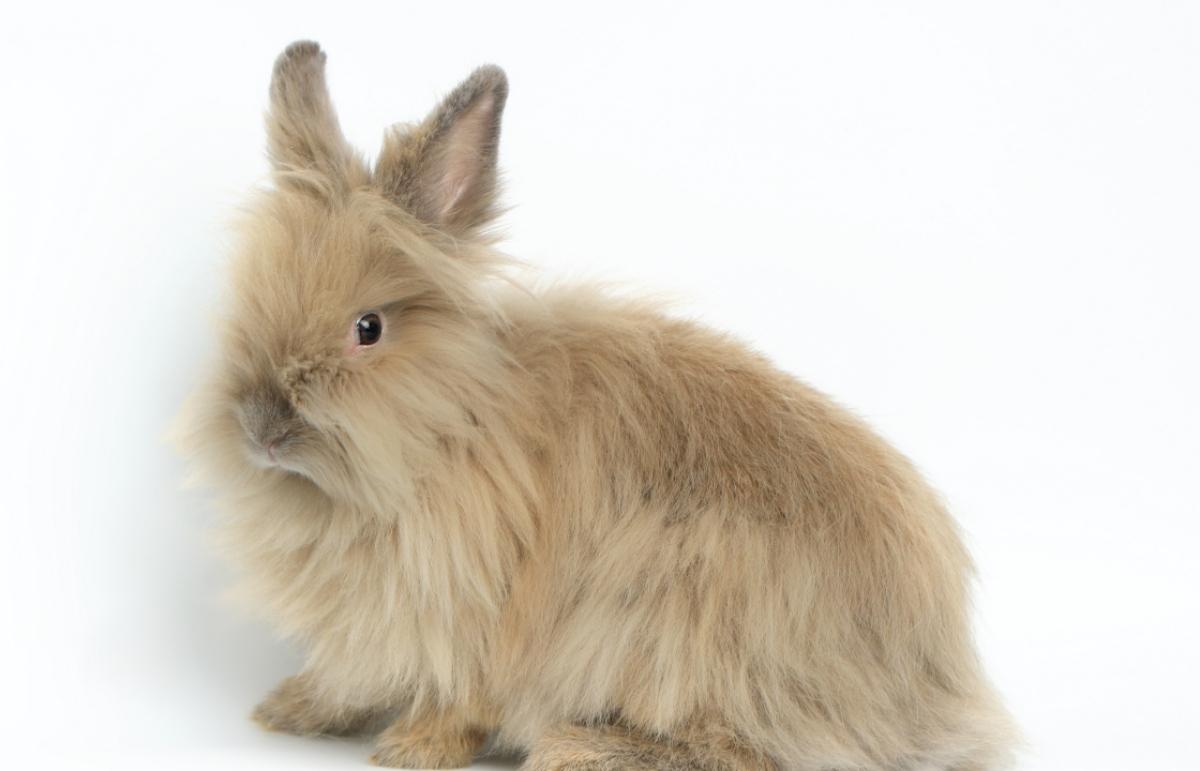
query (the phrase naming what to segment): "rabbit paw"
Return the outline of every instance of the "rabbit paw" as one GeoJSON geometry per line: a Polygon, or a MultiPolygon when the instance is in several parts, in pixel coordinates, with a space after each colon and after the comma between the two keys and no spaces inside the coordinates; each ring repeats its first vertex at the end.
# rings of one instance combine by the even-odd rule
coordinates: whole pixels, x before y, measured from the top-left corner
{"type": "Polygon", "coordinates": [[[252,719],[267,730],[303,736],[331,735],[345,736],[357,733],[370,721],[371,716],[366,713],[323,704],[314,696],[312,687],[302,675],[286,679],[253,710],[252,719]]]}
{"type": "Polygon", "coordinates": [[[424,736],[397,736],[386,734],[380,738],[376,751],[369,760],[373,765],[390,768],[427,769],[442,769],[465,768],[470,766],[485,736],[469,733],[436,737],[424,736]]]}
{"type": "Polygon", "coordinates": [[[460,719],[454,715],[430,715],[415,719],[410,717],[398,720],[378,736],[376,753],[370,759],[374,765],[392,768],[414,768],[425,769],[464,768],[470,765],[487,737],[487,731],[460,719]]]}

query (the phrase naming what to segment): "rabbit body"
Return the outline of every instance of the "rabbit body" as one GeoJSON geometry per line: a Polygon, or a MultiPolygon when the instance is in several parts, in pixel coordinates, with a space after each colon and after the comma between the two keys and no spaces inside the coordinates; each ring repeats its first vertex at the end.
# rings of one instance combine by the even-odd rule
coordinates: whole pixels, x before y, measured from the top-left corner
{"type": "Polygon", "coordinates": [[[444,767],[467,765],[486,736],[526,754],[527,769],[992,769],[1006,764],[1013,731],[976,658],[969,629],[969,561],[949,515],[909,463],[851,415],[734,340],[640,302],[584,286],[529,290],[513,285],[483,233],[493,210],[495,142],[507,84],[495,68],[480,69],[422,124],[392,132],[374,170],[346,148],[324,90],[322,53],[312,44],[295,44],[277,62],[268,124],[276,187],[260,196],[246,220],[223,341],[224,364],[189,403],[187,440],[201,470],[223,492],[222,540],[242,568],[246,595],[307,650],[305,671],[282,684],[255,712],[267,727],[305,734],[357,732],[385,720],[375,761],[389,766],[444,767]],[[369,343],[353,324],[368,309],[381,319],[383,336],[369,343]]]}

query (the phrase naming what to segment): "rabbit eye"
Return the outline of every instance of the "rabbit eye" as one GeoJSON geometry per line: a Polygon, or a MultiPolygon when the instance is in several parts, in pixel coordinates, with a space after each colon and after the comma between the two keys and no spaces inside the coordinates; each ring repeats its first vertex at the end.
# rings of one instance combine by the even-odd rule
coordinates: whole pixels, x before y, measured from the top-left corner
{"type": "Polygon", "coordinates": [[[367,313],[358,319],[355,325],[355,332],[357,341],[359,345],[366,346],[372,345],[378,342],[382,334],[383,325],[381,317],[376,313],[367,313]]]}

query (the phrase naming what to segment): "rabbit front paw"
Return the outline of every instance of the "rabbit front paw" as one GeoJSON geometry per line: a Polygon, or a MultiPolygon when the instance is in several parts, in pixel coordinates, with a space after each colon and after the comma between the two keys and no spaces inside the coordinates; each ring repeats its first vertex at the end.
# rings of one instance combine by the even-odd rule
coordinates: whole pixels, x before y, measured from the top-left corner
{"type": "Polygon", "coordinates": [[[449,735],[437,737],[422,736],[400,737],[380,737],[376,752],[369,758],[372,764],[387,768],[416,769],[456,769],[470,766],[484,740],[485,736],[461,735],[449,735]]]}
{"type": "Polygon", "coordinates": [[[303,674],[283,680],[253,711],[252,719],[267,730],[303,736],[329,735],[336,736],[348,736],[362,731],[374,716],[372,712],[325,704],[317,697],[310,681],[303,674]]]}
{"type": "Polygon", "coordinates": [[[370,760],[374,765],[391,768],[434,769],[464,768],[470,766],[487,737],[488,731],[442,716],[399,720],[383,732],[377,740],[377,750],[370,760]]]}

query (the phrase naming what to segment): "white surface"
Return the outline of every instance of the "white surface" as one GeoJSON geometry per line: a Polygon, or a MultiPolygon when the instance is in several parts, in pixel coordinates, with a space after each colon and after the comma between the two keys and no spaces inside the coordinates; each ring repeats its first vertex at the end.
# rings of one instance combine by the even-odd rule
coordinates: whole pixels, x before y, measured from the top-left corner
{"type": "Polygon", "coordinates": [[[741,336],[865,416],[918,462],[953,504],[980,564],[979,639],[990,670],[1029,735],[1025,770],[1184,768],[1194,764],[1197,676],[1197,475],[1200,432],[1196,258],[1200,257],[1200,11],[1195,3],[857,3],[652,7],[648,5],[470,3],[178,6],[172,4],[9,7],[0,28],[3,350],[0,378],[3,536],[0,540],[0,707],[7,768],[363,768],[367,746],[264,735],[245,719],[251,705],[298,660],[258,623],[229,615],[216,601],[225,574],[201,541],[209,513],[203,495],[178,491],[181,464],[158,438],[202,366],[230,211],[263,171],[261,118],[271,60],[288,41],[311,36],[329,51],[330,82],[348,136],[373,153],[386,123],[417,118],[480,61],[500,62],[512,79],[502,158],[509,179],[509,250],[557,275],[603,275],[688,298],[688,310],[741,336]]]}

